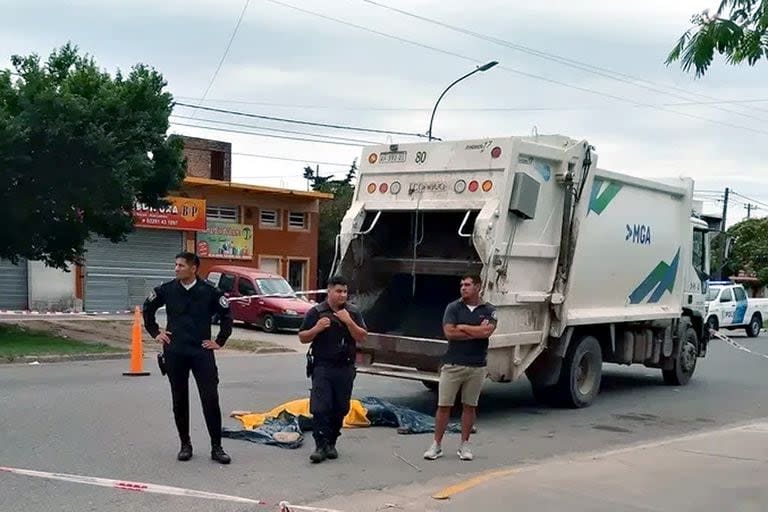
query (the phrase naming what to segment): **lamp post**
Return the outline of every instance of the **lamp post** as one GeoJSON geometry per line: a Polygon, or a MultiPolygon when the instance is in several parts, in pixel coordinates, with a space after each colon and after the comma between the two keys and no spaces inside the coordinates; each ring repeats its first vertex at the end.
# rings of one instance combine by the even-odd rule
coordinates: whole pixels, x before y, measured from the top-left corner
{"type": "Polygon", "coordinates": [[[450,84],[442,93],[438,99],[433,109],[430,121],[429,128],[427,133],[429,141],[433,140],[432,134],[432,130],[433,122],[437,108],[440,102],[444,96],[448,91],[450,89],[459,82],[478,72],[484,72],[492,68],[499,63],[496,61],[491,61],[481,66],[459,78],[450,84]]]}

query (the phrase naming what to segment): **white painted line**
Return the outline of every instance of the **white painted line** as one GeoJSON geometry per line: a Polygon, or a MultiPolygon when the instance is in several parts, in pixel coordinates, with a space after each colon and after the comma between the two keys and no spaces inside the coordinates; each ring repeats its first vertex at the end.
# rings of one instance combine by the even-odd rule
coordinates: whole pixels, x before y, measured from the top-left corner
{"type": "Polygon", "coordinates": [[[105,487],[129,491],[171,495],[214,500],[234,502],[258,505],[266,505],[265,501],[220,494],[148,483],[135,482],[116,480],[94,477],[37,471],[16,468],[0,467],[0,473],[8,473],[40,478],[105,487]]]}

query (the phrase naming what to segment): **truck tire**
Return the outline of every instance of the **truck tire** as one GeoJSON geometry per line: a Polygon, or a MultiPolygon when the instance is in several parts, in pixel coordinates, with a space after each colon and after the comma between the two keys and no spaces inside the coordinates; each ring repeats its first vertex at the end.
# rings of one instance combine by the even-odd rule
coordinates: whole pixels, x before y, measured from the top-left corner
{"type": "Polygon", "coordinates": [[[602,373],[602,350],[599,342],[594,336],[584,336],[570,346],[564,360],[557,391],[557,399],[560,405],[571,408],[582,408],[590,405],[599,392],[602,373]]]}
{"type": "Polygon", "coordinates": [[[749,324],[746,329],[747,337],[754,338],[759,336],[761,329],[762,331],[763,321],[759,313],[755,313],[752,317],[749,324]]]}
{"type": "Polygon", "coordinates": [[[718,319],[714,314],[707,319],[706,325],[709,330],[719,331],[719,323],[718,319]]]}
{"type": "Polygon", "coordinates": [[[664,381],[667,385],[680,386],[686,385],[692,377],[696,367],[697,359],[698,336],[693,328],[689,327],[686,331],[677,357],[674,362],[672,369],[666,370],[662,370],[664,381]]]}

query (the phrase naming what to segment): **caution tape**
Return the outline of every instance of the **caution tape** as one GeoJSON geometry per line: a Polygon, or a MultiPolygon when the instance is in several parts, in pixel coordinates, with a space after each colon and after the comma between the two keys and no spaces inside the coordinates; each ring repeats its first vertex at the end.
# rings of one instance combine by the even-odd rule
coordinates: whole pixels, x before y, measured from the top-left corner
{"type": "Polygon", "coordinates": [[[213,500],[234,502],[255,505],[266,505],[265,500],[253,499],[182,488],[146,483],[117,480],[95,477],[37,471],[5,467],[0,467],[1,472],[75,483],[105,487],[121,490],[136,492],[141,492],[179,496],[213,500]]]}
{"type": "Polygon", "coordinates": [[[307,506],[302,506],[292,505],[286,501],[279,502],[279,512],[341,512],[341,511],[333,509],[311,507],[307,506]]]}
{"type": "Polygon", "coordinates": [[[270,298],[291,298],[297,295],[326,294],[328,290],[323,289],[321,290],[309,290],[297,291],[292,293],[280,294],[262,294],[242,296],[232,297],[227,297],[228,302],[245,301],[249,301],[253,299],[270,298]]]}
{"type": "Polygon", "coordinates": [[[720,331],[710,330],[710,334],[715,337],[719,339],[729,345],[737,349],[763,358],[768,360],[768,355],[756,352],[740,344],[729,337],[719,332],[720,331]]]}
{"type": "Polygon", "coordinates": [[[104,312],[64,312],[46,311],[24,310],[0,310],[0,315],[10,315],[15,316],[19,315],[30,316],[91,316],[114,315],[131,314],[134,312],[130,310],[123,310],[104,312]]]}

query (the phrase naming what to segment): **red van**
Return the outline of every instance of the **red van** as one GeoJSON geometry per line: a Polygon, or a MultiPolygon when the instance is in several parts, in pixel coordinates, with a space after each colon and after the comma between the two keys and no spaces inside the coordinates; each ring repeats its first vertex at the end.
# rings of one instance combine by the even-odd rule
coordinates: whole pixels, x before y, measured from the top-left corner
{"type": "Polygon", "coordinates": [[[205,277],[206,280],[224,292],[227,297],[232,298],[256,295],[263,295],[263,297],[230,302],[230,309],[234,320],[261,327],[265,331],[271,333],[286,329],[298,329],[306,313],[314,305],[306,299],[297,295],[290,285],[282,276],[243,266],[218,265],[211,268],[205,277]]]}

